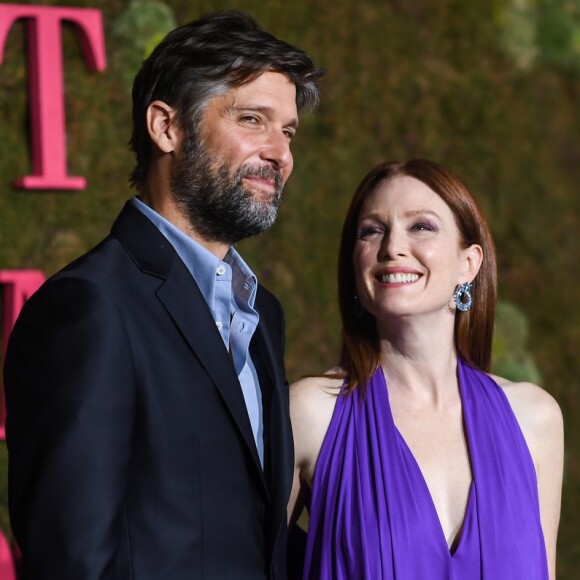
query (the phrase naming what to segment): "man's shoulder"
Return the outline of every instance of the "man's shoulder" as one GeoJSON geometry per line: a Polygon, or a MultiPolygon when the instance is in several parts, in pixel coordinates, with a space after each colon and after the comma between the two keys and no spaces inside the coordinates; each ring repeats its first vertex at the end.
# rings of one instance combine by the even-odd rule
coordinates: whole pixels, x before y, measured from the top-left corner
{"type": "Polygon", "coordinates": [[[88,292],[109,288],[126,283],[133,261],[121,243],[113,235],[109,234],[98,243],[51,275],[47,279],[35,294],[56,297],[62,292],[74,296],[76,292],[80,296],[88,292]]]}
{"type": "Polygon", "coordinates": [[[93,279],[96,281],[102,278],[105,272],[110,271],[116,255],[118,260],[125,255],[119,242],[109,234],[95,246],[83,253],[47,279],[46,284],[49,285],[64,279],[79,278],[93,279]]]}

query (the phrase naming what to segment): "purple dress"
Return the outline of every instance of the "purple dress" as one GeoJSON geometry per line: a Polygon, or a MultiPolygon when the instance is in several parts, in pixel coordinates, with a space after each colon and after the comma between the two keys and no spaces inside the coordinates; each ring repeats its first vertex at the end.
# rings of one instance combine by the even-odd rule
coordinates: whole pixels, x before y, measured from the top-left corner
{"type": "Polygon", "coordinates": [[[417,463],[394,423],[383,373],[379,366],[369,382],[364,400],[356,392],[349,396],[339,396],[319,457],[314,476],[304,572],[304,579],[312,580],[548,580],[548,570],[545,546],[540,521],[536,474],[532,459],[519,426],[502,389],[487,375],[459,361],[458,372],[466,436],[473,476],[462,531],[454,550],[450,552],[428,488],[417,463]]]}

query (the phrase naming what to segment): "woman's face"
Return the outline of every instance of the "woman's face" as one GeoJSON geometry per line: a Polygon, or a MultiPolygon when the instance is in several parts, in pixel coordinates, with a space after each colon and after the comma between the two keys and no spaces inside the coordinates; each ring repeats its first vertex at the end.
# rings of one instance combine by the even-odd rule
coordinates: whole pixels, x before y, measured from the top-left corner
{"type": "Polygon", "coordinates": [[[453,292],[457,284],[472,280],[477,272],[481,258],[481,250],[478,245],[463,249],[460,234],[452,211],[442,199],[423,182],[408,176],[397,176],[379,184],[377,188],[367,196],[359,214],[357,237],[354,249],[354,266],[358,295],[363,307],[378,319],[385,316],[404,316],[424,314],[434,312],[448,312],[453,292]]]}

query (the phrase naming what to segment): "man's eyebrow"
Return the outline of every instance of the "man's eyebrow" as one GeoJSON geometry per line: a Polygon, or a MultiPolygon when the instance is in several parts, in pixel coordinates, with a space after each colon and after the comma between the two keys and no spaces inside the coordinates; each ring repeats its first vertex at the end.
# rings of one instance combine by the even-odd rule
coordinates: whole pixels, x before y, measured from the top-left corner
{"type": "MultiPolygon", "coordinates": [[[[276,110],[272,107],[261,105],[255,105],[249,104],[247,105],[233,105],[228,109],[232,112],[251,111],[258,112],[268,116],[271,116],[276,110]]],[[[294,118],[285,125],[285,126],[297,128],[299,124],[298,118],[294,118]]]]}

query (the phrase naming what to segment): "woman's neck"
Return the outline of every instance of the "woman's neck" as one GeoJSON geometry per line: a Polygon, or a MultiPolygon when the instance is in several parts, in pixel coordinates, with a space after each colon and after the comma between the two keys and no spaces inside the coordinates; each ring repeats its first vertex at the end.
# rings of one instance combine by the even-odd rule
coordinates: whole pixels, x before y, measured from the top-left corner
{"type": "Polygon", "coordinates": [[[451,316],[449,320],[405,320],[378,326],[382,354],[381,363],[390,388],[403,389],[420,397],[425,397],[435,403],[445,399],[447,394],[457,394],[457,354],[454,342],[453,320],[451,316]]]}

